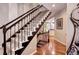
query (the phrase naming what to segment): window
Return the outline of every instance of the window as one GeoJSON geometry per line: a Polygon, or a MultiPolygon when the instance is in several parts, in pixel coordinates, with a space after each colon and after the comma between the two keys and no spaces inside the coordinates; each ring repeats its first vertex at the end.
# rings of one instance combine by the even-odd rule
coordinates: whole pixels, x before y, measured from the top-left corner
{"type": "Polygon", "coordinates": [[[44,32],[47,32],[52,29],[55,29],[55,23],[54,19],[49,19],[51,20],[47,20],[44,25],[44,32]]]}

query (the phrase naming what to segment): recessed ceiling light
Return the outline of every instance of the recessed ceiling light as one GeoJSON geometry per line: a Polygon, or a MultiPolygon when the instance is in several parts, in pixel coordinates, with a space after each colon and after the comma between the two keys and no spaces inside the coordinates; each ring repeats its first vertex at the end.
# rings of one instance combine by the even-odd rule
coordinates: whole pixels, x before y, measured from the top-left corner
{"type": "Polygon", "coordinates": [[[53,4],[52,7],[55,7],[55,4],[53,4]]]}

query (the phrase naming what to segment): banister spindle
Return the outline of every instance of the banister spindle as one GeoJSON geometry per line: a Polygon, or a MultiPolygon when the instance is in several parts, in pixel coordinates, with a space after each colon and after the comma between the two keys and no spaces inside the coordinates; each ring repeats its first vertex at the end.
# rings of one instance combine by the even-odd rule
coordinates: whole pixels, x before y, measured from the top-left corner
{"type": "Polygon", "coordinates": [[[31,16],[30,18],[31,14],[29,14],[29,21],[31,20],[31,16]]]}
{"type": "MultiPolygon", "coordinates": [[[[16,38],[15,36],[14,43],[14,50],[16,50],[16,38]]],[[[14,27],[14,34],[16,31],[16,24],[14,27]]]]}
{"type": "MultiPolygon", "coordinates": [[[[20,38],[19,37],[19,33],[18,35],[18,47],[19,49],[20,38]]],[[[18,31],[19,29],[19,22],[18,24],[18,31]]]]}
{"type": "Polygon", "coordinates": [[[39,12],[39,9],[36,10],[36,16],[39,12]]]}
{"type": "MultiPolygon", "coordinates": [[[[27,35],[29,35],[29,22],[27,25],[27,35]]],[[[27,19],[28,21],[29,19],[29,15],[27,19]]]]}
{"type": "MultiPolygon", "coordinates": [[[[25,35],[26,37],[25,33],[26,31],[25,30],[25,26],[24,29],[24,42],[26,40],[25,35]]],[[[25,17],[24,19],[24,26],[25,24],[25,17]]]]}
{"type": "Polygon", "coordinates": [[[31,16],[33,19],[34,15],[34,11],[31,16]]]}
{"type": "MultiPolygon", "coordinates": [[[[29,24],[29,36],[30,34],[30,22],[29,24]]],[[[31,13],[29,16],[29,21],[30,19],[30,17],[31,13]]]]}
{"type": "MultiPolygon", "coordinates": [[[[23,31],[21,30],[21,42],[23,42],[23,31]]],[[[21,29],[22,27],[23,24],[21,20],[21,29]]]]}
{"type": "Polygon", "coordinates": [[[33,17],[32,16],[33,12],[31,15],[31,20],[33,17]]]}
{"type": "Polygon", "coordinates": [[[29,23],[29,18],[30,16],[28,14],[28,20],[27,20],[29,23]]]}
{"type": "Polygon", "coordinates": [[[21,35],[22,33],[22,38],[21,38],[23,43],[24,39],[24,21],[25,17],[22,21],[22,30],[20,31],[22,31],[21,35]]]}
{"type": "MultiPolygon", "coordinates": [[[[30,23],[31,24],[30,22],[29,27],[29,36],[31,31],[30,29],[31,27],[30,23]]],[[[31,20],[31,13],[29,16],[29,20],[31,20]]]]}
{"type": "Polygon", "coordinates": [[[28,21],[27,17],[28,19],[28,15],[26,18],[25,16],[25,23],[26,25],[28,21]]]}
{"type": "MultiPolygon", "coordinates": [[[[11,39],[10,46],[10,55],[12,55],[12,40],[13,39],[9,38],[11,39]]],[[[10,29],[10,36],[11,37],[11,27],[10,29]]]]}
{"type": "Polygon", "coordinates": [[[35,17],[35,12],[33,12],[33,17],[35,17]]]}

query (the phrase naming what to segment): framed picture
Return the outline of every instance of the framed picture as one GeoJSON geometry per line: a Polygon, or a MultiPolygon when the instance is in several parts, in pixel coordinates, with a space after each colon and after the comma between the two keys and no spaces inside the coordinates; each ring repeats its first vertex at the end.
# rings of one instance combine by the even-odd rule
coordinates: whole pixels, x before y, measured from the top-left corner
{"type": "Polygon", "coordinates": [[[56,29],[63,29],[63,18],[60,18],[56,20],[56,29]]]}

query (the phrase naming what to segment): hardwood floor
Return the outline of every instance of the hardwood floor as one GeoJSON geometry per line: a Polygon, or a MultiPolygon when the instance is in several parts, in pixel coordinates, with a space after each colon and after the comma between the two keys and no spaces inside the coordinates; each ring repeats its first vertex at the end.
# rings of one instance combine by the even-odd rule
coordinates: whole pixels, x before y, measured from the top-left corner
{"type": "Polygon", "coordinates": [[[57,39],[53,37],[49,37],[49,41],[51,42],[47,43],[40,48],[37,48],[37,52],[33,55],[65,55],[66,51],[66,46],[58,41],[57,40],[57,39]]]}

